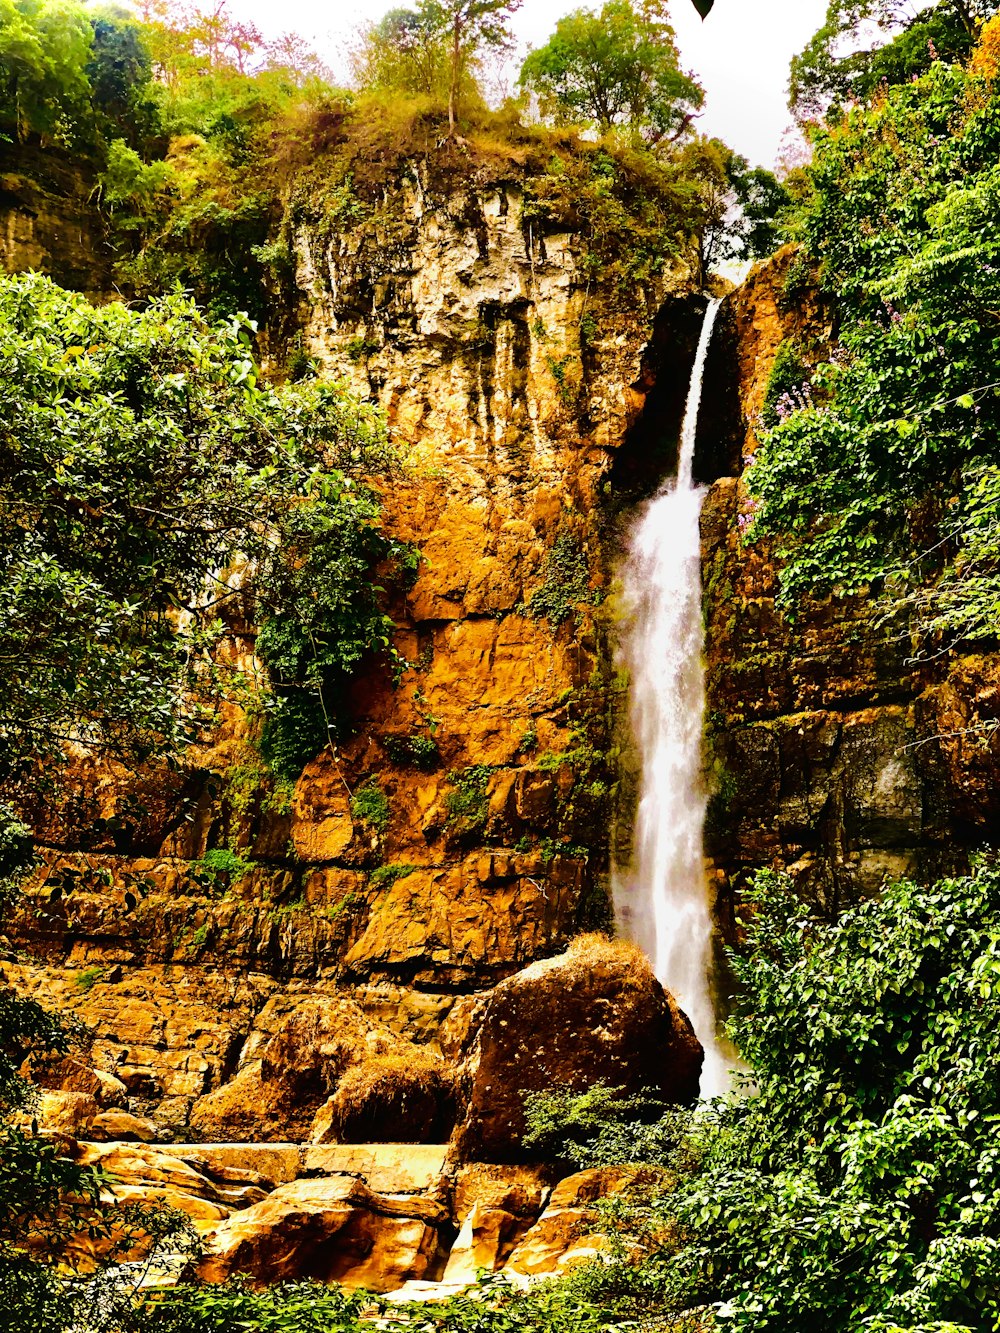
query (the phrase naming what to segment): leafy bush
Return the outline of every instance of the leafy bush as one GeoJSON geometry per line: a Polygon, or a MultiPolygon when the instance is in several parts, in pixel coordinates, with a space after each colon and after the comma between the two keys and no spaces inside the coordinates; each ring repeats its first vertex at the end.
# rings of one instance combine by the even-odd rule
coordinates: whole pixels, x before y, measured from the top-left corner
{"type": "Polygon", "coordinates": [[[411,557],[378,531],[379,501],[364,479],[392,467],[381,419],[333,383],[272,388],[263,383],[249,351],[250,331],[244,319],[211,325],[185,296],[166,296],[138,310],[116,302],[97,309],[38,275],[0,279],[4,356],[0,361],[0,452],[0,541],[5,552],[0,619],[0,781],[11,778],[26,755],[50,752],[70,733],[85,745],[135,759],[174,749],[199,735],[219,695],[245,693],[245,682],[218,666],[210,651],[224,632],[221,608],[238,595],[263,627],[258,647],[271,671],[274,727],[293,696],[318,700],[324,716],[294,757],[315,754],[345,714],[345,681],[366,655],[388,652],[391,624],[379,607],[373,565],[411,557]]]}
{"type": "Polygon", "coordinates": [[[526,1128],[521,1145],[540,1160],[564,1162],[572,1171],[625,1163],[666,1162],[685,1137],[691,1113],[673,1108],[668,1113],[660,1102],[640,1096],[625,1095],[624,1090],[599,1081],[578,1092],[565,1087],[523,1094],[526,1128]]]}
{"type": "Polygon", "coordinates": [[[1000,868],[983,864],[973,875],[923,887],[905,881],[889,886],[881,900],[860,905],[832,926],[813,922],[787,885],[769,872],[759,877],[745,923],[747,945],[733,960],[742,989],[731,1031],[749,1068],[747,1092],[703,1109],[693,1118],[687,1151],[698,1170],[678,1177],[677,1192],[656,1205],[666,1239],[639,1269],[595,1275],[592,1286],[628,1304],[678,1310],[710,1304],[721,1326],[756,1333],[807,1327],[829,1330],[954,1327],[988,1333],[1000,1318],[1000,1159],[995,1140],[1000,1094],[995,1072],[1000,1057],[1000,868]]]}
{"type": "Polygon", "coordinates": [[[350,802],[352,817],[379,834],[383,834],[388,827],[390,812],[389,801],[377,778],[370,778],[367,782],[355,790],[350,802]]]}
{"type": "Polygon", "coordinates": [[[395,764],[410,764],[424,770],[432,769],[440,759],[438,747],[434,737],[418,732],[413,732],[407,735],[387,735],[383,737],[382,744],[388,756],[395,764]]]}
{"type": "Polygon", "coordinates": [[[502,1276],[485,1276],[466,1292],[441,1301],[394,1306],[369,1293],[345,1291],[315,1283],[285,1283],[257,1293],[236,1280],[217,1286],[180,1286],[141,1307],[139,1328],[145,1333],[229,1333],[237,1327],[259,1333],[365,1333],[375,1325],[391,1333],[411,1333],[416,1326],[424,1333],[518,1333],[523,1329],[539,1333],[603,1333],[607,1326],[602,1311],[565,1284],[543,1284],[525,1293],[502,1276]]]}
{"type": "MultiPolygon", "coordinates": [[[[880,91],[871,103],[814,132],[814,156],[800,218],[805,254],[837,316],[838,342],[814,376],[815,393],[785,398],[779,420],[773,414],[747,481],[757,506],[750,534],[776,536],[784,606],[790,606],[807,594],[871,588],[914,608],[917,627],[950,640],[993,635],[1000,629],[1000,489],[992,480],[1000,466],[1000,391],[997,387],[994,315],[1000,300],[1000,244],[995,223],[1000,207],[1000,85],[992,52],[1000,35],[1000,18],[986,25],[968,70],[937,60],[920,78],[880,91]]],[[[783,371],[794,371],[789,350],[783,371]]]]}
{"type": "Polygon", "coordinates": [[[231,885],[246,875],[252,867],[252,863],[247,861],[235,851],[225,847],[220,847],[207,850],[199,862],[195,863],[194,872],[196,876],[205,880],[210,884],[214,884],[220,880],[231,885]]]}
{"type": "Polygon", "coordinates": [[[593,603],[597,596],[590,586],[590,570],[587,556],[579,538],[571,532],[562,532],[556,538],[545,559],[542,584],[534,590],[528,601],[528,612],[536,618],[548,618],[553,625],[561,624],[575,607],[584,603],[593,603]]]}
{"type": "Polygon", "coordinates": [[[492,767],[485,765],[474,765],[449,772],[448,780],[452,788],[446,795],[445,799],[449,822],[455,831],[464,836],[480,832],[485,826],[488,814],[488,784],[493,772],[492,767]]]}

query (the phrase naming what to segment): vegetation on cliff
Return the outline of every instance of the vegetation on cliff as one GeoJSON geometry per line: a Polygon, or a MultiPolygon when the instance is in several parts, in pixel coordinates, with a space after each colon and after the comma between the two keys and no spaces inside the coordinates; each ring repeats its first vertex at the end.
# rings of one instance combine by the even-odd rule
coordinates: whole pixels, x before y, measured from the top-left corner
{"type": "MultiPolygon", "coordinates": [[[[525,186],[525,215],[535,228],[572,225],[593,245],[597,264],[636,251],[626,279],[697,249],[710,264],[731,250],[756,255],[773,242],[773,232],[754,226],[756,212],[771,218],[784,199],[768,173],[754,172],[720,143],[695,134],[691,116],[703,98],[695,81],[681,70],[663,6],[617,0],[602,19],[581,11],[525,64],[522,83],[539,94],[548,123],[539,123],[525,96],[490,110],[481,87],[489,52],[508,45],[511,4],[422,2],[364,30],[353,57],[355,88],[336,89],[319,61],[294,39],[270,44],[223,6],[204,12],[163,3],[146,6],[143,22],[69,1],[61,5],[15,6],[0,15],[0,73],[10,92],[6,137],[85,159],[98,173],[98,197],[116,248],[116,279],[126,291],[149,297],[180,283],[214,315],[243,313],[281,329],[291,303],[294,231],[305,221],[333,236],[393,227],[383,188],[423,161],[430,187],[496,181],[525,186]],[[587,53],[587,23],[605,32],[599,51],[587,53]],[[752,225],[731,225],[745,205],[752,225]],[[583,84],[599,86],[599,95],[580,97],[583,84]]],[[[309,373],[307,358],[291,356],[287,369],[292,376],[309,373]]]]}
{"type": "Polygon", "coordinates": [[[781,421],[765,434],[747,481],[757,507],[751,532],[777,534],[782,555],[784,596],[789,604],[806,592],[878,586],[894,601],[910,599],[922,630],[945,635],[946,640],[996,634],[998,626],[998,427],[997,246],[1000,20],[986,26],[968,67],[935,59],[924,75],[878,92],[871,101],[814,129],[815,154],[798,220],[804,251],[837,313],[838,339],[831,356],[773,406],[781,421]]]}
{"type": "Polygon", "coordinates": [[[387,648],[389,626],[378,602],[371,569],[400,552],[378,529],[379,504],[369,479],[391,465],[380,418],[332,383],[274,389],[261,381],[250,352],[251,331],[242,319],[212,326],[184,296],[164,297],[137,311],[117,303],[97,308],[39,276],[0,281],[0,318],[5,328],[0,390],[4,422],[0,476],[0,538],[5,554],[0,622],[2,780],[24,779],[24,765],[67,741],[126,759],[171,751],[200,735],[214,700],[253,685],[211,653],[234,617],[250,616],[275,688],[269,706],[269,743],[301,767],[343,721],[342,684],[365,654],[387,648]]]}
{"type": "MultiPolygon", "coordinates": [[[[392,465],[380,418],[333,383],[273,388],[262,381],[249,349],[251,331],[243,318],[213,325],[183,296],[162,297],[138,311],[117,303],[98,308],[37,275],[0,280],[2,444],[0,541],[4,551],[0,624],[0,791],[30,804],[53,785],[51,774],[66,745],[131,762],[173,756],[200,735],[221,700],[232,698],[265,710],[263,744],[279,772],[294,771],[332,739],[345,719],[343,686],[364,656],[386,651],[390,634],[373,571],[408,553],[381,534],[373,479],[392,465]],[[249,679],[220,641],[250,620],[258,624],[257,652],[269,668],[270,685],[249,679]]],[[[19,1067],[30,1056],[68,1051],[67,1033],[44,1008],[0,986],[0,1156],[0,1319],[33,1315],[21,1328],[120,1327],[131,1307],[131,1284],[114,1278],[113,1259],[185,1233],[174,1215],[103,1206],[100,1176],[63,1158],[53,1145],[29,1135],[12,1118],[32,1104],[19,1067]],[[80,1239],[105,1241],[103,1278],[62,1281],[47,1263],[80,1239]]],[[[0,822],[0,897],[6,906],[33,861],[30,833],[2,806],[0,822]]]]}

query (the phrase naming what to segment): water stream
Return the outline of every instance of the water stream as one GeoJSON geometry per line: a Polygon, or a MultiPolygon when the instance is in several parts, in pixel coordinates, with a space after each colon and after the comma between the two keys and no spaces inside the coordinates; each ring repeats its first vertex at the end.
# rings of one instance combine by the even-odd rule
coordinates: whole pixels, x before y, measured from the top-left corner
{"type": "Polygon", "coordinates": [[[622,573],[625,617],[621,634],[621,653],[630,675],[630,716],[642,768],[632,861],[627,868],[616,871],[614,890],[620,928],[646,951],[658,977],[688,1015],[705,1050],[701,1096],[716,1096],[729,1086],[729,1062],[718,1041],[712,990],[712,922],[704,867],[703,834],[706,802],[702,778],[702,747],[704,712],[703,630],[701,596],[700,514],[704,492],[693,481],[694,454],[705,366],[720,303],[712,301],[706,312],[692,374],[682,432],[676,481],[668,481],[637,515],[622,573]]]}

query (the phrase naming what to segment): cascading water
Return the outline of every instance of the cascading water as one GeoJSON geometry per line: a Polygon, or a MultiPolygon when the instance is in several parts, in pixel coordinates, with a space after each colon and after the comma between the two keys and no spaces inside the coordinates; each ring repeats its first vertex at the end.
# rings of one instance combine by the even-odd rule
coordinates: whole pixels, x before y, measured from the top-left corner
{"type": "Polygon", "coordinates": [[[719,305],[713,300],[706,311],[690,385],[683,426],[676,481],[665,485],[641,512],[633,531],[622,575],[625,617],[620,648],[630,674],[630,715],[642,767],[633,856],[629,869],[615,873],[615,904],[621,927],[649,956],[657,976],[688,1015],[705,1051],[700,1095],[717,1096],[729,1086],[729,1065],[717,1038],[712,989],[712,924],[704,872],[703,835],[706,802],[702,782],[702,744],[704,711],[703,632],[701,598],[700,515],[703,493],[693,482],[694,453],[705,366],[719,305]]]}

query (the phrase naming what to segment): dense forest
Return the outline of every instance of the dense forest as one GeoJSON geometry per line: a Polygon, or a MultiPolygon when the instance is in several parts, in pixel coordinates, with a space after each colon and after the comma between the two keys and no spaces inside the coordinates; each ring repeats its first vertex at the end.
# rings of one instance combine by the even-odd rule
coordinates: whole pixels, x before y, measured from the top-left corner
{"type": "MultiPolygon", "coordinates": [[[[833,331],[829,345],[786,341],[775,364],[741,503],[741,541],[780,553],[782,610],[792,620],[809,599],[863,593],[923,656],[1000,635],[1000,23],[995,4],[942,0],[919,9],[890,0],[831,0],[826,23],[791,66],[791,104],[809,145],[808,160],[775,178],[697,131],[703,91],[682,65],[664,3],[617,0],[566,15],[500,99],[489,88],[493,57],[510,47],[511,2],[422,0],[357,33],[348,89],[295,39],[270,44],[223,6],[204,12],[149,0],[139,14],[63,0],[0,0],[0,154],[5,168],[57,158],[84,174],[112,246],[119,299],[97,306],[35,273],[0,280],[0,783],[5,799],[0,849],[4,909],[10,909],[34,864],[31,834],[13,807],[48,793],[67,741],[128,763],[171,765],[233,702],[257,710],[260,756],[276,801],[312,756],[350,731],[347,683],[366,661],[397,668],[385,595],[412,578],[421,553],[382,529],[382,495],[405,468],[377,408],[318,373],[294,332],[292,224],[391,236],[384,185],[415,159],[445,177],[515,170],[530,177],[524,207],[547,219],[569,217],[622,304],[645,277],[682,258],[700,289],[719,265],[795,247],[782,300],[822,302],[833,331]],[[236,623],[256,623],[257,674],[227,651],[236,623]]],[[[401,1326],[488,1333],[635,1328],[981,1333],[1000,1327],[1000,1168],[994,1134],[1000,1111],[1000,871],[989,856],[936,883],[900,881],[833,921],[814,918],[781,875],[762,870],[742,902],[730,1035],[747,1070],[739,1092],[693,1110],[666,1109],[602,1084],[528,1097],[530,1154],[575,1168],[642,1162],[639,1185],[602,1205],[613,1248],[602,1259],[525,1293],[492,1276],[465,1295],[414,1310],[307,1281],[258,1291],[238,1281],[138,1290],[159,1250],[197,1249],[191,1224],[175,1210],[109,1204],[103,1177],[32,1132],[31,1061],[66,1053],[75,1032],[40,1004],[0,989],[0,1327],[42,1333],[220,1333],[230,1329],[315,1333],[401,1326]]]]}

